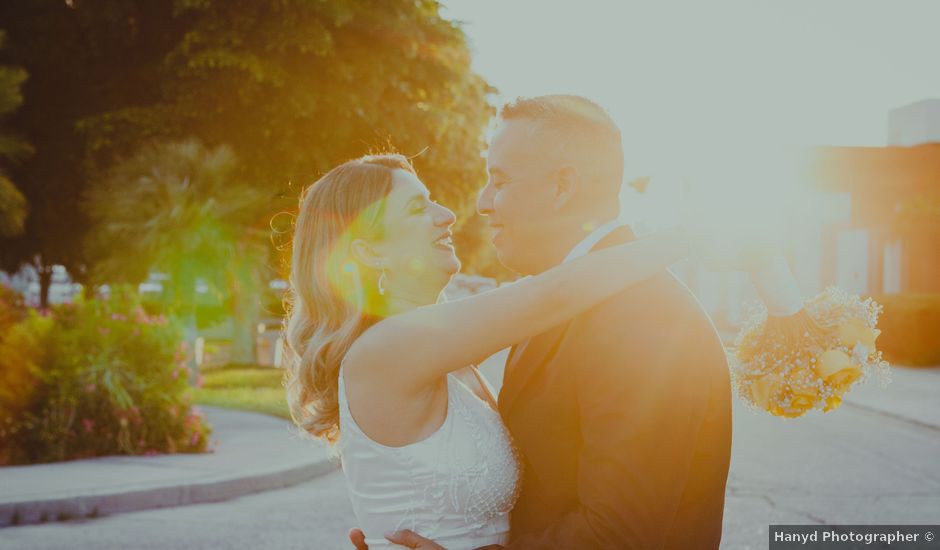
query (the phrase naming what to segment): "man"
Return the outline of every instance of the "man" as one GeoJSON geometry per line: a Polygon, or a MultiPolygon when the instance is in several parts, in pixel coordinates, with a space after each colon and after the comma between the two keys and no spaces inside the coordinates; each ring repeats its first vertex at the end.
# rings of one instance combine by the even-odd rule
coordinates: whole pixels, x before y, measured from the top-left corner
{"type": "MultiPolygon", "coordinates": [[[[731,438],[730,382],[723,348],[709,320],[687,288],[666,270],[562,325],[511,348],[499,400],[500,412],[525,460],[521,494],[511,514],[511,549],[635,548],[702,549],[719,547],[731,438]]],[[[633,240],[632,229],[619,223],[619,190],[623,175],[623,156],[619,129],[602,108],[583,97],[554,95],[519,100],[504,107],[487,158],[489,181],[478,198],[478,211],[489,219],[498,256],[505,266],[524,275],[536,274],[593,250],[633,240]]],[[[440,548],[436,544],[406,530],[389,539],[412,548],[440,548]]]]}

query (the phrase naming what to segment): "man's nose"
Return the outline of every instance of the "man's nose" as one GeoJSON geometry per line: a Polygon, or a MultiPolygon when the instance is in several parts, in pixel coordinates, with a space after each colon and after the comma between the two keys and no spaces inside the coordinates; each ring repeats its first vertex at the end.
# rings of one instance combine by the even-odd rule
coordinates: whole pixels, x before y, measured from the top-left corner
{"type": "Polygon", "coordinates": [[[492,201],[491,184],[486,184],[478,196],[476,205],[478,214],[485,216],[492,214],[492,201]]]}

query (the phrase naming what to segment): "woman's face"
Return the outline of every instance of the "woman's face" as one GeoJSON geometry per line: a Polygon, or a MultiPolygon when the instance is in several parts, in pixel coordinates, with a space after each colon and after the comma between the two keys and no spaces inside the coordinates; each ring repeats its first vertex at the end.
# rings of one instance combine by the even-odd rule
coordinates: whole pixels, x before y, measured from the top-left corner
{"type": "Polygon", "coordinates": [[[385,238],[374,246],[377,253],[386,259],[386,269],[391,287],[393,278],[404,277],[424,285],[439,285],[442,289],[460,268],[460,264],[451,241],[450,227],[457,221],[453,212],[431,200],[429,191],[416,175],[404,170],[394,170],[392,190],[387,198],[383,221],[385,238]]]}

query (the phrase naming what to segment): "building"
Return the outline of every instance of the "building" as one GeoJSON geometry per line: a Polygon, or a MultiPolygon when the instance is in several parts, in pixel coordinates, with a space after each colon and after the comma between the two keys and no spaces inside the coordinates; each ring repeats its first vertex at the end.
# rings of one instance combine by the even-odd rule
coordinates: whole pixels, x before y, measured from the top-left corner
{"type": "MultiPolygon", "coordinates": [[[[806,153],[807,196],[798,212],[791,212],[786,256],[804,296],[809,298],[832,284],[862,296],[901,293],[940,293],[940,100],[924,100],[889,112],[889,144],[884,147],[815,147],[806,153]]],[[[757,303],[757,296],[745,273],[708,272],[701,266],[686,262],[673,269],[691,288],[719,327],[732,330],[743,321],[749,304],[757,303]]]]}
{"type": "Polygon", "coordinates": [[[905,292],[918,293],[940,292],[940,100],[926,100],[894,110],[889,115],[889,147],[830,147],[819,150],[815,165],[816,184],[821,191],[845,194],[850,204],[850,217],[843,222],[826,225],[822,237],[822,280],[830,284],[839,284],[859,293],[876,294],[905,292]]]}

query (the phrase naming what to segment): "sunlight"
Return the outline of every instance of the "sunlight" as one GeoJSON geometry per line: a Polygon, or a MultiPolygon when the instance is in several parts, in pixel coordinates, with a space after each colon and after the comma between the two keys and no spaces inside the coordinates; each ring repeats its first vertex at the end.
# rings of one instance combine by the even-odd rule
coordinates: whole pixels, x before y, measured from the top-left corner
{"type": "Polygon", "coordinates": [[[353,235],[357,233],[356,228],[362,226],[364,222],[379,207],[381,200],[363,209],[357,217],[333,243],[332,247],[325,256],[327,264],[325,272],[335,293],[345,301],[355,305],[364,312],[368,314],[378,314],[376,307],[376,293],[370,290],[368,296],[366,289],[362,283],[364,276],[357,261],[352,258],[350,252],[353,235]]]}
{"type": "Polygon", "coordinates": [[[713,231],[729,249],[737,249],[742,246],[785,247],[792,244],[788,238],[800,220],[796,214],[810,197],[806,153],[802,151],[771,149],[753,146],[738,146],[702,152],[698,159],[690,163],[691,172],[684,176],[685,189],[684,206],[688,222],[693,220],[707,231],[713,231]]]}
{"type": "Polygon", "coordinates": [[[637,226],[641,233],[684,223],[691,224],[708,233],[709,241],[717,241],[727,253],[746,247],[789,247],[795,230],[805,220],[806,211],[814,196],[810,188],[810,149],[759,146],[751,144],[722,145],[714,144],[691,151],[673,154],[685,159],[678,168],[665,161],[651,171],[648,184],[639,189],[626,184],[621,192],[622,220],[637,226]]]}

